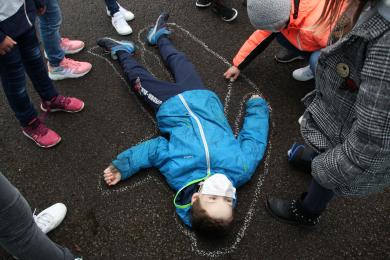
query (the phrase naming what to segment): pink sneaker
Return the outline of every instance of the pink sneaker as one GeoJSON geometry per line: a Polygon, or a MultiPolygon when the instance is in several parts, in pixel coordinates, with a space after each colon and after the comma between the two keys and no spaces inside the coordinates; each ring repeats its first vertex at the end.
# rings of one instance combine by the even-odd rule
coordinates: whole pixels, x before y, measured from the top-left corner
{"type": "Polygon", "coordinates": [[[54,112],[61,111],[73,113],[80,112],[84,107],[84,102],[76,98],[72,97],[66,97],[61,95],[57,95],[59,96],[55,97],[50,101],[41,103],[41,109],[46,112],[54,112]]]}
{"type": "Polygon", "coordinates": [[[57,67],[53,67],[48,63],[49,78],[53,80],[60,80],[70,78],[78,78],[83,76],[89,72],[91,70],[92,66],[90,63],[86,62],[81,62],[70,59],[65,57],[61,62],[59,66],[57,67]]]}
{"type": "Polygon", "coordinates": [[[34,141],[38,146],[45,148],[49,148],[54,146],[60,142],[61,141],[61,137],[55,132],[44,125],[44,123],[38,118],[34,118],[29,124],[29,125],[23,128],[22,129],[23,134],[27,137],[34,141]]]}
{"type": "Polygon", "coordinates": [[[68,38],[61,38],[60,47],[64,50],[65,54],[74,54],[80,52],[85,46],[84,42],[83,42],[79,40],[71,40],[68,38]]]}

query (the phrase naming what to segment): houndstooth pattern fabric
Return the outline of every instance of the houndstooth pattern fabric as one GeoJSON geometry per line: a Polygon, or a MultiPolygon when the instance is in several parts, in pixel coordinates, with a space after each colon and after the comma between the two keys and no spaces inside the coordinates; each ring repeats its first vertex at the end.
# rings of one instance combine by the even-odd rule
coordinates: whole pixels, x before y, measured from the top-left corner
{"type": "Polygon", "coordinates": [[[301,125],[301,132],[305,142],[321,154],[312,161],[312,175],[323,187],[331,189],[337,194],[345,196],[359,196],[382,190],[390,185],[390,23],[377,13],[355,28],[343,38],[334,44],[324,49],[320,57],[316,72],[316,89],[302,99],[306,107],[301,125]],[[349,75],[343,78],[338,68],[340,64],[349,69],[349,75]],[[357,86],[356,90],[352,86],[357,86]]]}

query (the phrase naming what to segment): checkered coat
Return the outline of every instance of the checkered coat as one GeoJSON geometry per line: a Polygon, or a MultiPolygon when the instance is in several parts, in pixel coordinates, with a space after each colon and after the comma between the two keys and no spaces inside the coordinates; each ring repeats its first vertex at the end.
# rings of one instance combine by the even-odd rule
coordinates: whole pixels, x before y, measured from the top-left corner
{"type": "Polygon", "coordinates": [[[312,162],[312,174],[316,181],[326,188],[333,190],[336,194],[345,196],[362,195],[383,190],[390,185],[390,22],[377,13],[365,22],[357,26],[340,40],[324,49],[320,57],[316,72],[316,89],[302,99],[306,107],[301,125],[301,132],[305,142],[320,153],[312,162]]]}

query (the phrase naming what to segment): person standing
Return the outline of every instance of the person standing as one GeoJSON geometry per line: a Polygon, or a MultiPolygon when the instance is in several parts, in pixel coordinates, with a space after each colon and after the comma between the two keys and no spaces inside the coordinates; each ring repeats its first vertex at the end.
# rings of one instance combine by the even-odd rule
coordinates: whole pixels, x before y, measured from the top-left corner
{"type": "Polygon", "coordinates": [[[80,52],[85,46],[84,42],[77,40],[71,40],[67,38],[62,38],[60,32],[60,28],[62,20],[61,10],[59,5],[58,0],[45,0],[46,9],[45,13],[39,17],[40,23],[40,32],[42,40],[44,44],[45,55],[48,60],[48,70],[50,79],[54,80],[58,80],[70,78],[78,78],[83,76],[91,70],[92,66],[89,62],[81,62],[65,57],[65,55],[74,54],[80,52]]]}
{"type": "Polygon", "coordinates": [[[48,72],[44,63],[34,25],[36,13],[42,15],[46,8],[43,0],[18,0],[12,1],[4,0],[0,0],[1,11],[0,12],[0,75],[4,92],[10,105],[21,125],[23,134],[35,142],[38,146],[46,148],[53,147],[61,141],[61,137],[57,133],[45,126],[42,119],[38,117],[37,112],[31,102],[26,89],[25,71],[27,73],[40,97],[42,101],[40,106],[43,111],[48,112],[52,112],[61,111],[73,113],[83,110],[85,104],[82,100],[72,97],[63,96],[58,93],[48,75],[48,72]]]}
{"type": "Polygon", "coordinates": [[[309,166],[313,178],[307,192],[302,193],[298,199],[286,200],[268,195],[266,206],[272,216],[286,223],[308,227],[312,227],[318,224],[321,215],[334,196],[364,196],[374,192],[379,192],[390,186],[390,41],[390,2],[386,0],[373,1],[361,0],[350,1],[347,10],[341,14],[341,5],[346,1],[327,0],[317,24],[323,23],[327,19],[331,20],[324,27],[318,26],[316,30],[325,30],[332,21],[339,20],[330,38],[330,45],[323,50],[318,62],[316,73],[316,89],[303,98],[306,109],[301,120],[301,132],[305,145],[295,146],[289,152],[289,159],[296,162],[300,160],[309,166]]]}
{"type": "Polygon", "coordinates": [[[106,5],[106,9],[107,15],[111,17],[113,26],[119,35],[128,35],[132,33],[132,29],[128,24],[127,22],[133,20],[134,18],[134,14],[123,7],[115,0],[105,0],[106,5]]]}

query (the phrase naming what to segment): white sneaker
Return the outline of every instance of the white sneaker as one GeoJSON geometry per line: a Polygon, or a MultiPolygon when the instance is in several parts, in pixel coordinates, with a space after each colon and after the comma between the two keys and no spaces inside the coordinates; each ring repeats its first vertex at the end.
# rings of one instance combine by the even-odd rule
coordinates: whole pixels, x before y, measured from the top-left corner
{"type": "Polygon", "coordinates": [[[311,70],[309,64],[308,66],[298,69],[294,70],[292,75],[294,79],[298,80],[299,81],[306,81],[310,80],[314,78],[314,76],[311,70]]]}
{"type": "MultiPolygon", "coordinates": [[[[134,19],[135,17],[133,13],[124,8],[120,5],[118,4],[120,3],[117,3],[119,7],[119,11],[124,17],[126,21],[130,21],[134,19]]],[[[106,11],[107,15],[111,17],[111,14],[107,7],[106,6],[106,11]]]]}
{"type": "Polygon", "coordinates": [[[46,209],[37,215],[32,214],[35,221],[35,222],[41,231],[46,234],[56,228],[63,220],[66,214],[67,210],[66,206],[61,203],[57,203],[46,209]]]}
{"type": "Polygon", "coordinates": [[[112,18],[112,24],[116,30],[118,34],[123,35],[128,35],[132,33],[132,29],[131,28],[127,23],[124,17],[121,12],[116,12],[112,18]]]}

